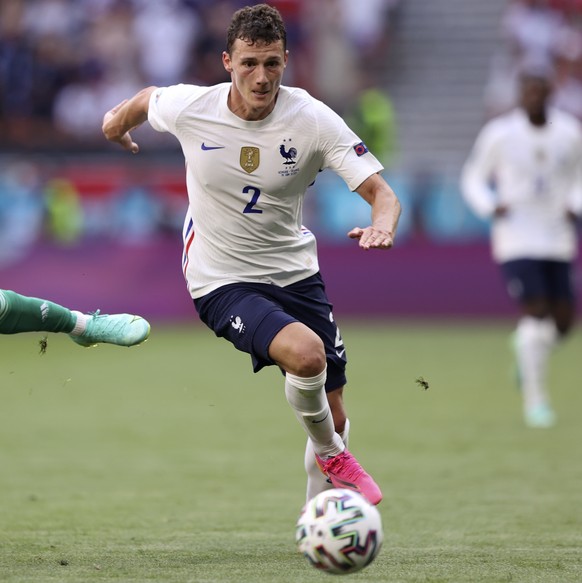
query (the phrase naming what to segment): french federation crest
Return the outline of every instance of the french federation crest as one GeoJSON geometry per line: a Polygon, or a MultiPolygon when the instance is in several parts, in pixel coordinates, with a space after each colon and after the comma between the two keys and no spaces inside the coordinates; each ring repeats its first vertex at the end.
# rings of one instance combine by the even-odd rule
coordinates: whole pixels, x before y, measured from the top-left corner
{"type": "Polygon", "coordinates": [[[247,147],[241,147],[240,160],[240,165],[247,173],[251,173],[257,169],[260,163],[260,152],[259,148],[246,146],[247,147]]]}
{"type": "Polygon", "coordinates": [[[287,151],[284,144],[280,144],[280,153],[285,161],[283,164],[288,165],[292,165],[296,164],[296,158],[298,154],[297,149],[291,146],[287,151]]]}

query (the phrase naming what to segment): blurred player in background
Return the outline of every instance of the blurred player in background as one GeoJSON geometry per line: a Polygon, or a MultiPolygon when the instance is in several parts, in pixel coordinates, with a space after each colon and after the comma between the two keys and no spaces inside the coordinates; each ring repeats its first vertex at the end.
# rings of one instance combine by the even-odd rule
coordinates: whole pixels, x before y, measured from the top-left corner
{"type": "Polygon", "coordinates": [[[336,113],[301,89],[280,86],[288,57],[285,26],[278,11],[264,3],[236,11],[231,21],[222,62],[232,81],[208,87],[185,85],[147,88],[104,114],[103,130],[107,139],[134,153],[139,150],[128,132],[148,120],[156,130],[170,132],[179,139],[186,159],[189,208],[185,221],[183,267],[189,290],[201,319],[217,334],[251,355],[255,372],[268,365],[278,365],[285,373],[285,396],[308,436],[305,460],[308,477],[307,498],[331,486],[356,489],[376,505],[383,498],[379,487],[346,449],[349,425],[343,401],[346,359],[345,348],[320,276],[314,235],[301,224],[303,197],[321,169],[332,168],[371,205],[371,226],[354,228],[348,235],[363,249],[391,249],[401,208],[396,195],[380,175],[383,167],[336,113]]]}
{"type": "Polygon", "coordinates": [[[48,300],[25,296],[9,290],[0,290],[0,334],[12,334],[38,331],[60,333],[67,333],[72,340],[81,346],[88,347],[101,343],[107,343],[122,346],[133,346],[143,342],[149,337],[150,325],[146,320],[138,316],[126,314],[105,315],[96,311],[93,315],[71,310],[48,300]]]}
{"type": "Polygon", "coordinates": [[[487,123],[479,134],[472,153],[464,167],[461,180],[464,197],[478,215],[492,218],[492,252],[494,260],[500,264],[510,296],[518,302],[521,312],[514,339],[519,381],[522,392],[525,423],[532,427],[549,427],[555,423],[555,414],[551,406],[546,381],[549,356],[557,342],[566,336],[571,329],[575,319],[575,296],[573,288],[573,264],[577,249],[576,223],[582,213],[582,132],[579,122],[568,114],[549,107],[552,72],[548,66],[525,66],[520,78],[520,104],[514,110],[487,123]]]}

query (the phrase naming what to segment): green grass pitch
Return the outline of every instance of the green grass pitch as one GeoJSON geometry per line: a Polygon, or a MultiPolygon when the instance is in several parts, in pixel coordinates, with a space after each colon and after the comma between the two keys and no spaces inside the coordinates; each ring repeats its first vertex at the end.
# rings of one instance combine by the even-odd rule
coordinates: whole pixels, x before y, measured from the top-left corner
{"type": "MultiPolygon", "coordinates": [[[[0,337],[0,580],[4,582],[191,582],[298,583],[328,580],[329,576],[312,569],[294,548],[294,524],[304,500],[303,435],[284,399],[282,377],[273,367],[253,376],[248,358],[195,323],[188,327],[155,327],[147,344],[131,349],[106,346],[83,350],[62,335],[49,335],[46,355],[39,355],[40,333],[0,337]]],[[[341,329],[348,348],[350,384],[345,395],[352,422],[351,449],[384,489],[385,499],[380,506],[385,532],[385,544],[377,560],[361,573],[341,578],[347,582],[488,582],[561,583],[582,581],[582,336],[578,332],[554,354],[550,376],[559,425],[549,430],[530,430],[522,425],[519,395],[513,385],[508,341],[512,323],[458,325],[378,323],[373,326],[349,322],[341,329]],[[430,384],[427,390],[415,381],[421,376],[430,384]]]]}

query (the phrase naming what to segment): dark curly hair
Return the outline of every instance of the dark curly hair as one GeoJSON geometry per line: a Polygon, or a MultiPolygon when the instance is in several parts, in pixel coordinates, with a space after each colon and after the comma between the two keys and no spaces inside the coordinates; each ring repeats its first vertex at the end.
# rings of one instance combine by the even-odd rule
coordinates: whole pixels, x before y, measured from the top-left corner
{"type": "Polygon", "coordinates": [[[236,39],[240,39],[250,44],[260,43],[269,44],[282,40],[283,42],[283,49],[286,50],[286,44],[287,38],[285,26],[281,15],[277,9],[267,4],[257,4],[257,5],[245,7],[235,12],[233,16],[227,32],[226,52],[231,53],[232,47],[236,39]]]}

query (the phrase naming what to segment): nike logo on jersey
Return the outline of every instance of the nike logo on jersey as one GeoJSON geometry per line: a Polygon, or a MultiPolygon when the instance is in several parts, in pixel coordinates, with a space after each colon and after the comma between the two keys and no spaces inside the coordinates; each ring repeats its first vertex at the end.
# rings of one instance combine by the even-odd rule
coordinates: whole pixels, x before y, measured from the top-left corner
{"type": "Polygon", "coordinates": [[[225,146],[208,146],[203,142],[201,145],[201,149],[204,151],[214,150],[221,149],[225,148],[225,146]]]}

